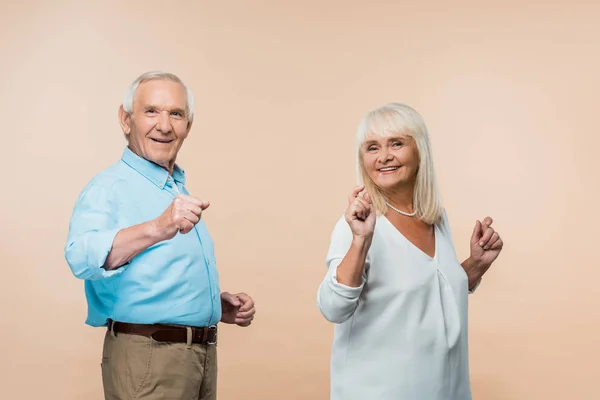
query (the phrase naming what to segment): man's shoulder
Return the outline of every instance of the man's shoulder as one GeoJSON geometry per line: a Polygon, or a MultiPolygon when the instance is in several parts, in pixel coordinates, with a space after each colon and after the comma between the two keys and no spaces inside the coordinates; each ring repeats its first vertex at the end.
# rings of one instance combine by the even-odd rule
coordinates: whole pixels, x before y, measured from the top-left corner
{"type": "Polygon", "coordinates": [[[94,175],[84,186],[81,191],[80,196],[83,196],[87,194],[95,194],[101,192],[115,192],[117,193],[130,186],[126,183],[130,176],[128,169],[120,159],[94,175]]]}
{"type": "Polygon", "coordinates": [[[94,175],[87,184],[86,186],[96,186],[101,187],[110,188],[121,182],[126,180],[128,175],[127,171],[120,159],[94,175]]]}

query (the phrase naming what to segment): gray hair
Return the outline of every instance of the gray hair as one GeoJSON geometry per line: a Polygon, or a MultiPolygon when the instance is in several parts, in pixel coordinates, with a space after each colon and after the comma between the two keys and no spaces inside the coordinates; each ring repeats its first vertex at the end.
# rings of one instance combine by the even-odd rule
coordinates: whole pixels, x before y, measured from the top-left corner
{"type": "Polygon", "coordinates": [[[179,77],[171,73],[156,71],[150,71],[139,76],[128,88],[123,101],[123,108],[126,113],[131,115],[133,111],[133,104],[136,91],[140,84],[146,81],[155,80],[168,80],[179,83],[184,87],[187,97],[186,110],[186,116],[189,122],[193,122],[194,112],[194,99],[191,91],[183,82],[179,77]]]}
{"type": "Polygon", "coordinates": [[[387,211],[386,196],[383,192],[370,177],[365,168],[363,158],[363,145],[368,135],[374,135],[380,137],[388,137],[396,135],[411,137],[415,140],[419,155],[419,162],[414,193],[413,206],[417,212],[417,217],[429,224],[437,223],[443,216],[443,207],[434,169],[432,150],[427,127],[421,115],[414,109],[404,104],[392,102],[370,111],[364,116],[357,129],[356,144],[358,183],[364,185],[372,200],[375,210],[382,215],[387,211]]]}

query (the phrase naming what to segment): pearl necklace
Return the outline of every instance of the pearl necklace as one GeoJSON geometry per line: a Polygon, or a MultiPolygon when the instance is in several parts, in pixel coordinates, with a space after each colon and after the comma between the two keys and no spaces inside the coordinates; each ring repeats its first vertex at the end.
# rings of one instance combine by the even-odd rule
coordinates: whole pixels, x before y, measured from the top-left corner
{"type": "Polygon", "coordinates": [[[395,211],[399,213],[408,217],[412,217],[417,214],[415,209],[412,213],[407,213],[400,210],[391,205],[390,203],[386,201],[386,205],[395,211]]]}

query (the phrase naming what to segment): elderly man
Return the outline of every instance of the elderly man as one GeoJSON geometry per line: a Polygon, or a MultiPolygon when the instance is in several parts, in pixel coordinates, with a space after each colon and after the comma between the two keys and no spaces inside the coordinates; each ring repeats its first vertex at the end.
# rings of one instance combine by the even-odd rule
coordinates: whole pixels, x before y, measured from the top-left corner
{"type": "Polygon", "coordinates": [[[245,294],[220,293],[213,243],[201,215],[210,206],[208,201],[191,196],[186,189],[184,172],[176,163],[177,154],[188,135],[193,121],[193,95],[178,77],[170,73],[151,72],[142,75],[131,85],[119,110],[120,124],[128,142],[120,160],[94,177],[82,191],[74,207],[65,248],[65,257],[74,275],[84,280],[89,312],[86,323],[94,327],[106,327],[102,359],[102,378],[106,399],[216,399],[217,373],[217,322],[249,326],[256,312],[252,298],[245,294]]]}

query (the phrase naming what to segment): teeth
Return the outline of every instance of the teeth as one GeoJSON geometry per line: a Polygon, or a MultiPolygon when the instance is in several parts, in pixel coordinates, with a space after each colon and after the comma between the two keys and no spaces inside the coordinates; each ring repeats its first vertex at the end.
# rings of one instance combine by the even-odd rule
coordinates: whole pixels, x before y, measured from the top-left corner
{"type": "Polygon", "coordinates": [[[390,171],[395,170],[399,167],[389,167],[385,168],[381,168],[380,171],[390,171]]]}

